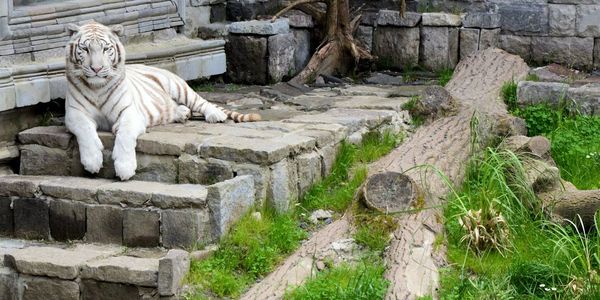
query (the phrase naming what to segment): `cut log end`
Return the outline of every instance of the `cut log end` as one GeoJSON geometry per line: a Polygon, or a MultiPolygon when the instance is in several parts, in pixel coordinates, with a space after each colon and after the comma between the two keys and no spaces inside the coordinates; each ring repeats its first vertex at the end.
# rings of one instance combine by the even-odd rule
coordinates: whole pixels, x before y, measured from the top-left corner
{"type": "Polygon", "coordinates": [[[409,176],[401,173],[388,171],[372,175],[367,180],[360,189],[360,199],[370,208],[383,213],[396,213],[404,211],[415,206],[421,206],[424,198],[417,185],[409,176]]]}

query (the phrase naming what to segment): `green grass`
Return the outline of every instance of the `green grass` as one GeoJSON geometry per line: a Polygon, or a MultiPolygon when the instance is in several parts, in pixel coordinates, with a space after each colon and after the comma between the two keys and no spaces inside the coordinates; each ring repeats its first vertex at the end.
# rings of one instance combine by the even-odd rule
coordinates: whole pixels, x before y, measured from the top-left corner
{"type": "Polygon", "coordinates": [[[368,259],[355,265],[344,264],[340,266],[318,273],[315,277],[310,279],[303,285],[294,289],[286,294],[284,299],[294,299],[311,300],[321,299],[325,300],[332,299],[362,299],[366,300],[377,299],[383,299],[389,284],[383,277],[385,269],[380,258],[368,259]]]}
{"type": "Polygon", "coordinates": [[[452,69],[445,69],[438,72],[438,81],[439,85],[444,86],[450,81],[453,75],[454,70],[452,69]]]}
{"type": "MultiPolygon", "coordinates": [[[[253,283],[274,269],[278,263],[297,248],[302,240],[308,236],[308,232],[298,226],[302,217],[317,209],[329,209],[339,212],[344,211],[352,201],[356,189],[366,177],[366,168],[364,164],[375,160],[392,150],[401,140],[401,136],[387,132],[385,133],[369,133],[364,136],[362,142],[357,146],[342,141],[330,175],[310,189],[299,203],[295,210],[286,214],[280,215],[268,210],[262,212],[262,217],[259,221],[248,212],[219,243],[219,248],[209,257],[200,261],[193,261],[186,281],[196,289],[186,297],[189,299],[222,298],[236,298],[253,283]]],[[[353,281],[360,278],[374,274],[372,269],[358,269],[354,271],[357,277],[346,283],[356,289],[355,294],[371,295],[370,287],[361,287],[362,283],[357,284],[353,281]]],[[[377,239],[376,233],[364,238],[377,247],[383,247],[370,241],[377,239]]]]}
{"type": "MultiPolygon", "coordinates": [[[[464,185],[451,196],[444,212],[446,233],[448,244],[447,255],[450,265],[441,271],[440,299],[599,299],[600,295],[598,272],[600,268],[600,236],[597,231],[589,234],[579,233],[571,226],[563,227],[547,221],[530,188],[525,184],[522,162],[525,158],[508,151],[487,148],[483,153],[473,158],[468,165],[464,185]],[[505,218],[509,226],[508,241],[504,252],[492,247],[477,251],[463,237],[468,233],[458,220],[470,210],[480,210],[484,212],[491,207],[505,218]]],[[[485,216],[480,230],[488,225],[487,221],[494,216],[485,216]]]]}
{"type": "Polygon", "coordinates": [[[501,94],[502,98],[506,104],[509,111],[511,112],[517,109],[518,108],[517,99],[517,84],[518,83],[513,80],[506,82],[502,85],[501,90],[501,94]]]}
{"type": "Polygon", "coordinates": [[[525,79],[527,81],[532,81],[536,82],[540,81],[540,79],[538,75],[536,74],[528,74],[525,79]]]}
{"type": "Polygon", "coordinates": [[[401,106],[402,109],[407,111],[411,114],[412,124],[414,127],[418,127],[424,124],[425,123],[425,119],[423,116],[416,113],[417,105],[419,104],[420,98],[419,96],[412,96],[410,99],[401,106]]]}

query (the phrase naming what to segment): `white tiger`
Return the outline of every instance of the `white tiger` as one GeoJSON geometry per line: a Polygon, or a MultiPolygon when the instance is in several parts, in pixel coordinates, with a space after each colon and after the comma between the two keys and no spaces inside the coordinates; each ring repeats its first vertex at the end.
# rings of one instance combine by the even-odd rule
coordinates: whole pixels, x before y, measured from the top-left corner
{"type": "Polygon", "coordinates": [[[258,114],[242,114],[226,110],[208,102],[193,91],[184,80],[165,70],[143,65],[125,65],[125,50],[118,37],[123,31],[123,27],[119,25],[108,27],[94,22],[80,26],[70,24],[66,29],[72,36],[66,48],[66,74],[68,85],[65,105],[66,109],[65,124],[68,130],[76,136],[79,147],[81,161],[85,169],[93,174],[101,170],[103,159],[102,153],[103,147],[96,130],[111,131],[115,134],[115,141],[112,153],[116,175],[122,180],[126,180],[134,176],[137,165],[135,148],[137,137],[146,131],[146,127],[174,122],[184,122],[190,117],[191,111],[203,113],[207,122],[222,122],[228,117],[238,122],[254,121],[261,120],[258,114]]]}

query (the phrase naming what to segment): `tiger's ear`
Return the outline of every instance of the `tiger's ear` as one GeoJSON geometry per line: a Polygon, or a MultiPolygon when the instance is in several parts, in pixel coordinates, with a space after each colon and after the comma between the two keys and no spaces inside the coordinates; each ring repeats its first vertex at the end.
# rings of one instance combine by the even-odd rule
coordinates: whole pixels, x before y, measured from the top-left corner
{"type": "Polygon", "coordinates": [[[114,25],[110,27],[111,31],[118,36],[122,36],[124,31],[124,29],[122,25],[114,25]]]}
{"type": "Polygon", "coordinates": [[[80,28],[79,26],[73,23],[71,23],[66,25],[65,29],[69,36],[71,36],[79,32],[80,28]]]}

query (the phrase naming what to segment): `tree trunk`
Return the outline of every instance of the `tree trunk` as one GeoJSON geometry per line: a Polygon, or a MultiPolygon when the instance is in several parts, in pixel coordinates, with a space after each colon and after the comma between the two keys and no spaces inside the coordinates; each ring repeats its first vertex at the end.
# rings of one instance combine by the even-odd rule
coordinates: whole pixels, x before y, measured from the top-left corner
{"type": "MultiPolygon", "coordinates": [[[[408,212],[397,216],[399,226],[384,257],[388,267],[385,276],[391,283],[385,299],[414,299],[421,296],[434,295],[439,283],[438,267],[444,263],[444,254],[442,250],[436,252],[433,245],[437,234],[442,234],[441,213],[439,206],[446,195],[451,191],[450,185],[458,186],[462,182],[466,164],[474,150],[480,146],[484,146],[489,138],[505,130],[507,124],[513,124],[512,119],[499,97],[500,88],[505,81],[522,79],[528,72],[529,68],[522,59],[498,49],[486,49],[475,54],[460,62],[451,81],[445,87],[458,104],[457,114],[435,120],[429,125],[418,129],[414,135],[392,152],[369,168],[368,180],[383,173],[401,173],[411,178],[424,194],[422,203],[414,202],[404,206],[405,210],[418,209],[413,213],[408,212]],[[420,209],[423,205],[429,208],[420,209]]],[[[397,198],[398,207],[405,199],[397,198]]]]}

